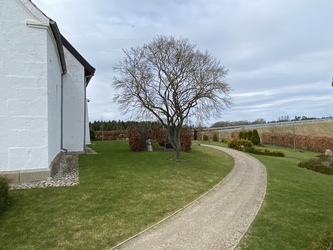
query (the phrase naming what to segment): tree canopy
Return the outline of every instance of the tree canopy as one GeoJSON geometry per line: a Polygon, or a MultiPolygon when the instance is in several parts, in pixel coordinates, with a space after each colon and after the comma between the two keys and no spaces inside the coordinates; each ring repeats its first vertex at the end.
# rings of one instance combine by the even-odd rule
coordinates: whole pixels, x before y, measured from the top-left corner
{"type": "Polygon", "coordinates": [[[214,57],[206,51],[202,52],[197,49],[196,45],[190,44],[188,40],[184,38],[176,39],[174,37],[160,36],[149,43],[129,50],[123,49],[125,56],[123,60],[115,65],[114,69],[119,75],[113,80],[113,86],[119,91],[114,100],[120,105],[120,109],[125,113],[131,113],[139,119],[145,119],[155,117],[164,125],[168,128],[168,136],[172,145],[176,152],[175,158],[179,158],[180,143],[179,142],[179,132],[185,121],[193,120],[200,120],[220,117],[223,110],[231,104],[229,95],[230,89],[229,85],[226,81],[227,69],[214,57]]]}

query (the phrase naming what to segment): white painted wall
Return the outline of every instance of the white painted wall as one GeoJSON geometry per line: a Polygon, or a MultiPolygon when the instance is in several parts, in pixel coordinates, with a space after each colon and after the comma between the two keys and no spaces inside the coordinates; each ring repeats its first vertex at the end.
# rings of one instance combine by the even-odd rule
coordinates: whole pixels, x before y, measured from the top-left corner
{"type": "Polygon", "coordinates": [[[60,62],[58,58],[58,54],[55,40],[48,33],[47,38],[47,77],[48,99],[48,132],[47,130],[48,138],[48,163],[50,164],[56,155],[60,152],[61,144],[61,85],[62,77],[61,66],[60,62]]]}
{"type": "Polygon", "coordinates": [[[85,119],[86,106],[84,67],[78,61],[68,50],[64,47],[65,58],[68,72],[63,76],[55,39],[49,24],[49,19],[28,0],[0,0],[0,130],[0,171],[44,170],[48,168],[55,157],[61,150],[61,146],[69,151],[80,152],[84,151],[86,131],[85,132],[85,119]],[[63,138],[61,136],[62,120],[63,122],[63,138]],[[63,114],[61,111],[63,93],[63,114]]]}
{"type": "Polygon", "coordinates": [[[55,155],[59,150],[59,139],[54,140],[60,134],[59,113],[57,109],[59,104],[59,78],[60,80],[58,60],[51,45],[51,34],[47,31],[48,19],[41,13],[27,0],[0,0],[0,117],[0,171],[38,169],[47,168],[55,155]],[[38,27],[32,27],[26,23],[32,24],[36,23],[38,27]],[[47,81],[51,75],[55,80],[47,81]],[[46,67],[51,60],[51,66],[46,67]],[[49,48],[51,50],[49,54],[47,52],[49,48]]]}
{"type": "Polygon", "coordinates": [[[85,129],[85,108],[84,108],[86,100],[85,93],[85,89],[84,68],[80,62],[64,47],[64,51],[67,68],[67,73],[63,77],[63,147],[70,152],[80,152],[84,151],[85,129]]]}

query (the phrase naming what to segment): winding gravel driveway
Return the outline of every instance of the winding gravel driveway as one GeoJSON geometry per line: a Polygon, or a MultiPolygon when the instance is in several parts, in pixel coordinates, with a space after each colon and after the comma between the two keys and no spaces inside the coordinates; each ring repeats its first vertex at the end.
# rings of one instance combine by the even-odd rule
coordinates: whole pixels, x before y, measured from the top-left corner
{"type": "Polygon", "coordinates": [[[173,249],[189,250],[196,249],[200,250],[213,249],[234,249],[237,245],[253,221],[261,206],[266,192],[266,171],[265,166],[256,159],[244,153],[232,149],[209,145],[201,145],[224,151],[235,159],[235,165],[233,169],[226,178],[209,192],[178,212],[128,240],[113,248],[114,249],[129,249],[142,250],[173,249]]]}

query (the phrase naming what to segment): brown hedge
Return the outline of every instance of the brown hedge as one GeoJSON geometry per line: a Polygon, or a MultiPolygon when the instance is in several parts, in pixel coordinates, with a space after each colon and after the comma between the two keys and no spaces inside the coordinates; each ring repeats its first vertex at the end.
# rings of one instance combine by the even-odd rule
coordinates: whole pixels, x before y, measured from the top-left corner
{"type": "Polygon", "coordinates": [[[95,140],[115,140],[119,138],[127,138],[127,131],[125,130],[116,130],[112,131],[95,131],[95,140]]]}
{"type": "Polygon", "coordinates": [[[265,132],[261,134],[261,140],[263,144],[270,144],[280,146],[290,147],[294,147],[294,142],[297,149],[306,150],[316,152],[323,152],[327,149],[333,150],[333,139],[328,137],[309,136],[293,134],[289,133],[273,133],[265,132]]]}

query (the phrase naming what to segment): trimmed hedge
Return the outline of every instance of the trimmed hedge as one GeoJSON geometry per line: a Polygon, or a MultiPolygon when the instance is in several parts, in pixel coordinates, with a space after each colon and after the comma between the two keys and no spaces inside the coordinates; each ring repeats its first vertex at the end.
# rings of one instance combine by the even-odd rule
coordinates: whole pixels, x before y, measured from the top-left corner
{"type": "Polygon", "coordinates": [[[284,153],[277,151],[270,151],[266,149],[265,150],[257,149],[251,146],[253,145],[251,141],[243,139],[231,138],[233,139],[228,140],[227,143],[228,147],[231,148],[249,153],[263,155],[274,156],[281,157],[285,157],[284,153]]]}
{"type": "Polygon", "coordinates": [[[182,151],[187,152],[189,152],[191,149],[192,140],[191,138],[191,134],[188,130],[184,129],[183,128],[180,132],[180,137],[181,147],[182,151]]]}
{"type": "Polygon", "coordinates": [[[333,149],[333,142],[332,138],[328,137],[310,136],[288,133],[280,133],[262,132],[261,135],[261,140],[263,144],[267,144],[281,146],[289,147],[293,148],[295,146],[299,149],[316,152],[325,152],[326,149],[333,149]]]}
{"type": "Polygon", "coordinates": [[[0,176],[0,213],[1,213],[8,207],[9,203],[9,180],[7,178],[0,176]]]}
{"type": "Polygon", "coordinates": [[[141,143],[141,138],[140,133],[138,128],[134,126],[133,126],[128,129],[128,136],[130,148],[131,150],[136,152],[143,151],[143,145],[141,143]]]}
{"type": "Polygon", "coordinates": [[[157,128],[152,128],[151,131],[149,138],[155,141],[160,145],[158,146],[164,146],[166,141],[167,134],[167,130],[163,128],[159,128],[155,127],[157,128]]]}

